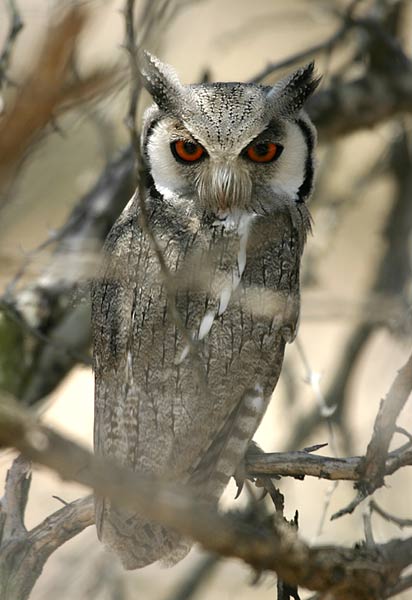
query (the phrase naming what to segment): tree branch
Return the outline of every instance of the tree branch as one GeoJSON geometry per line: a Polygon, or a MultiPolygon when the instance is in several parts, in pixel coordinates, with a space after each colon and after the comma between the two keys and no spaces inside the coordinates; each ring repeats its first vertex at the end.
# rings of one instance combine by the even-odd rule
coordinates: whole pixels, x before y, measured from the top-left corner
{"type": "Polygon", "coordinates": [[[14,462],[7,475],[5,496],[1,503],[1,512],[2,534],[0,538],[0,597],[4,600],[26,600],[50,555],[63,544],[86,528],[94,523],[94,511],[93,498],[89,496],[66,505],[61,509],[49,516],[32,530],[27,531],[24,525],[24,513],[31,482],[31,464],[20,455],[14,462]]]}
{"type": "Polygon", "coordinates": [[[361,481],[358,485],[359,488],[365,487],[370,494],[384,483],[385,467],[385,463],[389,445],[393,436],[397,419],[409,396],[412,390],[412,353],[407,362],[399,372],[386,397],[381,403],[374,425],[373,435],[368,445],[366,455],[359,466],[359,473],[361,481]]]}
{"type": "Polygon", "coordinates": [[[344,508],[335,513],[331,519],[335,519],[350,513],[369,495],[384,484],[384,477],[386,473],[386,463],[389,445],[396,427],[397,418],[412,390],[412,353],[407,362],[397,375],[386,397],[381,403],[374,425],[373,433],[367,449],[366,455],[360,462],[358,466],[359,481],[354,485],[358,491],[356,497],[344,508]]]}
{"type": "Polygon", "coordinates": [[[293,585],[300,585],[310,589],[324,592],[328,591],[335,600],[347,598],[378,598],[387,587],[395,584],[402,569],[412,562],[412,537],[405,540],[392,540],[373,549],[309,546],[299,538],[293,528],[275,515],[270,528],[254,523],[252,514],[245,516],[221,515],[213,508],[203,503],[192,490],[165,483],[154,477],[141,473],[134,473],[101,461],[86,450],[49,429],[40,425],[26,412],[4,400],[0,404],[0,444],[16,446],[27,458],[57,471],[61,477],[92,487],[98,495],[109,497],[128,509],[140,512],[150,519],[156,520],[199,542],[207,549],[220,555],[237,557],[259,570],[275,570],[282,579],[293,585]]]}
{"type": "MultiPolygon", "coordinates": [[[[336,481],[339,480],[360,481],[359,470],[363,457],[337,458],[313,455],[303,451],[281,453],[265,453],[254,456],[248,454],[246,458],[246,467],[248,474],[252,477],[268,476],[272,477],[287,476],[302,479],[307,476],[336,481]]],[[[403,466],[412,465],[412,446],[408,444],[388,454],[385,461],[385,475],[390,475],[403,466]]]]}
{"type": "MultiPolygon", "coordinates": [[[[0,384],[3,389],[16,396],[24,403],[30,405],[35,404],[51,391],[88,350],[90,342],[90,325],[89,302],[73,303],[72,298],[74,287],[87,280],[96,269],[101,257],[101,247],[113,223],[119,215],[133,191],[133,167],[134,161],[132,149],[128,147],[114,160],[107,167],[91,190],[82,198],[69,217],[67,222],[51,241],[57,245],[48,265],[37,280],[16,292],[15,287],[18,281],[16,277],[0,301],[0,337],[1,343],[0,366],[0,384]]],[[[18,275],[25,273],[23,267],[18,275]]]]}
{"type": "Polygon", "coordinates": [[[397,517],[394,515],[390,514],[382,509],[374,500],[371,500],[369,505],[371,512],[375,512],[383,518],[388,521],[394,523],[400,527],[401,529],[405,527],[412,527],[412,519],[405,519],[397,517]]]}
{"type": "Polygon", "coordinates": [[[20,456],[15,460],[11,469],[7,472],[4,498],[1,501],[1,510],[2,524],[0,540],[1,544],[7,543],[10,539],[24,537],[26,530],[24,523],[24,517],[31,481],[31,465],[24,457],[20,456]]]}
{"type": "MultiPolygon", "coordinates": [[[[95,96],[117,81],[114,71],[96,72],[84,80],[72,82],[68,81],[69,70],[79,36],[85,24],[85,14],[78,8],[71,8],[61,21],[49,29],[47,37],[30,73],[21,87],[12,104],[0,122],[0,192],[10,185],[17,167],[30,147],[54,116],[55,111],[95,96]]],[[[0,207],[7,199],[7,193],[0,197],[0,207]]]]}
{"type": "Polygon", "coordinates": [[[308,111],[317,126],[320,142],[330,142],[337,138],[350,134],[363,129],[369,129],[402,113],[412,113],[412,73],[410,69],[405,69],[391,78],[388,73],[368,74],[352,81],[345,81],[335,82],[328,89],[318,92],[308,103],[308,111]]]}

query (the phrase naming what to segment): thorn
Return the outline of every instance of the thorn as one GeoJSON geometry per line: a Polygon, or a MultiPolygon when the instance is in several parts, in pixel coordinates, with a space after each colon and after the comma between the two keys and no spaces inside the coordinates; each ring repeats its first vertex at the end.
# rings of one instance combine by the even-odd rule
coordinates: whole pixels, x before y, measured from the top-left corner
{"type": "Polygon", "coordinates": [[[360,503],[366,498],[367,494],[358,490],[356,497],[344,508],[338,511],[331,516],[330,520],[332,521],[342,517],[343,515],[351,514],[360,503]]]}
{"type": "Polygon", "coordinates": [[[328,443],[320,443],[322,444],[317,444],[307,447],[304,448],[303,451],[304,452],[308,453],[315,452],[320,449],[325,447],[328,446],[328,443]]]}
{"type": "Polygon", "coordinates": [[[53,498],[57,500],[63,504],[64,506],[68,506],[70,503],[65,501],[65,500],[60,497],[56,495],[52,495],[52,499],[53,498]]]}

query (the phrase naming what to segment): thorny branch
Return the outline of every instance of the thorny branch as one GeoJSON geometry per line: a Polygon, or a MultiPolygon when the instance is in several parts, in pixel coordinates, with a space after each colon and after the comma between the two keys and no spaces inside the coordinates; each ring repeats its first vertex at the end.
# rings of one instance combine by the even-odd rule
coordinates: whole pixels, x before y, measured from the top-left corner
{"type": "Polygon", "coordinates": [[[207,549],[220,555],[237,557],[259,570],[273,570],[291,585],[300,585],[309,589],[326,592],[337,600],[348,598],[378,598],[391,586],[395,585],[402,570],[412,562],[412,538],[394,540],[371,549],[314,546],[310,547],[298,537],[295,530],[286,524],[282,519],[274,516],[271,527],[253,521],[253,515],[248,519],[236,514],[223,515],[201,501],[191,490],[167,484],[147,474],[135,473],[103,462],[88,451],[49,429],[38,424],[30,415],[4,400],[0,405],[0,444],[15,446],[26,458],[55,470],[65,479],[72,480],[92,488],[97,494],[114,499],[125,507],[140,512],[150,519],[156,520],[199,542],[207,549]]]}
{"type": "MultiPolygon", "coordinates": [[[[247,456],[246,467],[250,477],[270,476],[268,477],[287,476],[302,479],[307,476],[334,481],[343,480],[356,481],[360,480],[359,468],[363,457],[336,458],[325,456],[320,456],[302,451],[280,453],[266,453],[247,456]]],[[[409,443],[386,455],[384,475],[391,475],[400,468],[412,464],[412,447],[409,443]]]]}

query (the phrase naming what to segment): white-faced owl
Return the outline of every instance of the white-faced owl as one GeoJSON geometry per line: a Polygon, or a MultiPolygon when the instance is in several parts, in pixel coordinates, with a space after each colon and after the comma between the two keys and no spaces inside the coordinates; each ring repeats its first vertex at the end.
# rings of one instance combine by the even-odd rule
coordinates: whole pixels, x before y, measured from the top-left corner
{"type": "MultiPolygon", "coordinates": [[[[103,273],[94,282],[92,297],[95,375],[95,453],[132,470],[152,473],[164,480],[192,487],[198,498],[215,504],[237,468],[263,416],[279,376],[286,342],[294,340],[299,314],[299,269],[310,218],[305,202],[313,189],[315,129],[302,107],[317,85],[312,63],[272,86],[241,83],[181,84],[174,70],[146,52],[141,59],[142,79],[155,103],[145,112],[141,143],[146,172],[144,198],[137,192],[114,225],[106,241],[103,273]]],[[[96,498],[96,521],[99,538],[117,553],[126,569],[139,568],[160,559],[169,564],[183,558],[190,548],[190,541],[139,514],[128,512],[106,498],[96,498]]]]}

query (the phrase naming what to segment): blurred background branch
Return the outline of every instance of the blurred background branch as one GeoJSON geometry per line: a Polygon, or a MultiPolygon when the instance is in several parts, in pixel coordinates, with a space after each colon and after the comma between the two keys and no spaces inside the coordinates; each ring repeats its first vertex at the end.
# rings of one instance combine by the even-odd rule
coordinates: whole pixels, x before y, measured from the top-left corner
{"type": "MultiPolygon", "coordinates": [[[[9,83],[9,79],[7,73],[10,65],[10,61],[13,48],[19,34],[23,28],[24,25],[16,4],[13,0],[7,0],[7,5],[10,24],[6,39],[0,54],[0,94],[2,93],[3,87],[9,83]]],[[[1,109],[3,106],[3,98],[0,96],[1,109]]]]}

